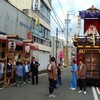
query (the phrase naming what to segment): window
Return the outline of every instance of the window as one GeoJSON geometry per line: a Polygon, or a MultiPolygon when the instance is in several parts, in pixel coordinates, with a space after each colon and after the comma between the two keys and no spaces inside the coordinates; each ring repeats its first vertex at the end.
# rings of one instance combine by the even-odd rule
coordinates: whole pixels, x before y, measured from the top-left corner
{"type": "Polygon", "coordinates": [[[35,27],[35,21],[32,17],[32,23],[31,24],[33,30],[35,27]]]}
{"type": "Polygon", "coordinates": [[[45,35],[45,29],[42,25],[42,36],[44,39],[45,35]]]}
{"type": "Polygon", "coordinates": [[[50,19],[50,10],[44,2],[43,1],[39,4],[41,4],[40,7],[40,11],[49,21],[50,19]]]}

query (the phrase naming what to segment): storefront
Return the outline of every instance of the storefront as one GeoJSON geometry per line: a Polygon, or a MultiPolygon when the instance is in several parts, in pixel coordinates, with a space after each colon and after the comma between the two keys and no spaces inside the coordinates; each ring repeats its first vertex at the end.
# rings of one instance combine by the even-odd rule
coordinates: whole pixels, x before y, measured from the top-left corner
{"type": "Polygon", "coordinates": [[[7,45],[7,36],[5,35],[0,34],[0,87],[2,87],[2,85],[6,80],[6,66],[7,60],[7,56],[6,51],[7,53],[7,47],[6,49],[7,45]]]}
{"type": "Polygon", "coordinates": [[[3,87],[7,86],[7,78],[8,80],[7,75],[7,65],[9,58],[11,61],[12,67],[11,72],[10,83],[14,83],[16,78],[15,77],[14,68],[15,70],[16,62],[18,61],[22,62],[24,65],[24,61],[26,60],[30,62],[31,60],[31,50],[36,49],[37,49],[37,48],[31,40],[25,40],[21,39],[16,35],[6,35],[0,34],[0,88],[3,87]]]}

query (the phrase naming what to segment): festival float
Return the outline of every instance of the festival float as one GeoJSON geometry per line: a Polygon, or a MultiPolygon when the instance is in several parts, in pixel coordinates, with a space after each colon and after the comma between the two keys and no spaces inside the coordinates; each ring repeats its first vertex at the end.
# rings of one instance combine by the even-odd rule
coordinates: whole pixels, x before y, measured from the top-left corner
{"type": "Polygon", "coordinates": [[[100,10],[96,8],[92,5],[92,7],[84,11],[83,9],[83,11],[79,11],[78,20],[78,34],[76,34],[73,38],[73,43],[77,50],[76,51],[76,59],[78,65],[80,59],[81,60],[82,60],[86,66],[86,82],[89,83],[87,82],[98,84],[100,81],[100,10]],[[81,35],[81,32],[79,31],[83,30],[81,28],[81,23],[83,19],[84,25],[83,29],[84,33],[82,37],[81,35]]]}

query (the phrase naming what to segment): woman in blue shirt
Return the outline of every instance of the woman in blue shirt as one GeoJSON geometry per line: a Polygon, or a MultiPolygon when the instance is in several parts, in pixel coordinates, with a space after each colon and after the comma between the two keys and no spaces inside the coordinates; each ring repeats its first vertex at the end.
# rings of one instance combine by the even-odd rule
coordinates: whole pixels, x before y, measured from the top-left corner
{"type": "Polygon", "coordinates": [[[77,77],[76,73],[77,69],[77,65],[75,60],[73,60],[72,63],[72,71],[71,69],[72,75],[70,81],[70,89],[72,90],[76,90],[77,84],[77,77]]]}

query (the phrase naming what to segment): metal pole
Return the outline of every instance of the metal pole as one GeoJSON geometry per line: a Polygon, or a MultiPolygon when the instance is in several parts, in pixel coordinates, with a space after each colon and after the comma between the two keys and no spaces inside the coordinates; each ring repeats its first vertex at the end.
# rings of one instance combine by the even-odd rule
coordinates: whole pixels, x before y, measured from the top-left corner
{"type": "Polygon", "coordinates": [[[57,62],[57,57],[58,45],[58,27],[56,30],[56,60],[57,62]]]}
{"type": "Polygon", "coordinates": [[[69,18],[69,14],[67,14],[67,33],[66,46],[66,61],[67,59],[66,63],[67,61],[67,67],[68,65],[68,30],[69,26],[68,28],[69,18]]]}

